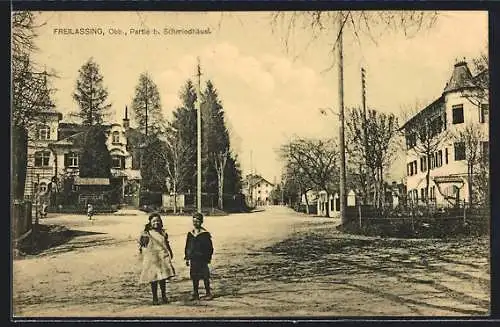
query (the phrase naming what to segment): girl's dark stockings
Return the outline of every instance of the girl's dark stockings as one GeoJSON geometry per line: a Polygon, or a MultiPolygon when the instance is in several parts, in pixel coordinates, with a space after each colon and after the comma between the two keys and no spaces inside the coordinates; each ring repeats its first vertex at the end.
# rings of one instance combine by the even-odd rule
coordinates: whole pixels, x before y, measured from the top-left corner
{"type": "Polygon", "coordinates": [[[162,301],[163,303],[167,303],[166,290],[166,282],[165,280],[161,280],[159,281],[155,281],[151,282],[151,287],[153,298],[153,304],[158,304],[158,283],[160,286],[162,301]]]}

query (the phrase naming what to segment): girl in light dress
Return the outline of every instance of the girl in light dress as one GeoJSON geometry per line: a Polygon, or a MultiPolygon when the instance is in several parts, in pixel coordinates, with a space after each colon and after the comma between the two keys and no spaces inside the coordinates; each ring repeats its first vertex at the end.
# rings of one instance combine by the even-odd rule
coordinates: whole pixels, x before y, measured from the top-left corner
{"type": "Polygon", "coordinates": [[[166,295],[166,282],[175,275],[175,271],[171,262],[173,255],[169,242],[167,233],[163,228],[163,224],[159,213],[154,213],[149,216],[149,221],[141,235],[139,241],[139,250],[142,255],[142,271],[139,280],[140,283],[150,283],[153,299],[153,305],[159,304],[158,297],[158,285],[160,286],[162,303],[168,303],[168,299],[166,295]]]}

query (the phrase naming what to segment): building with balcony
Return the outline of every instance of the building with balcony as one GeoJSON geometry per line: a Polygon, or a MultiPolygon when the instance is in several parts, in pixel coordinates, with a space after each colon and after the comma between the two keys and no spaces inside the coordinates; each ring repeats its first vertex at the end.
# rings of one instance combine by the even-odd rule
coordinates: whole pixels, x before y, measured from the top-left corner
{"type": "Polygon", "coordinates": [[[479,96],[485,90],[481,90],[477,79],[479,75],[473,76],[466,62],[461,60],[455,64],[451,76],[440,97],[422,109],[402,126],[406,140],[406,176],[407,200],[414,204],[424,204],[428,198],[430,203],[440,206],[454,206],[468,200],[468,167],[466,157],[466,143],[457,138],[458,134],[468,126],[474,126],[478,128],[482,137],[479,141],[478,147],[483,158],[488,158],[488,120],[489,107],[487,97],[479,96]],[[427,173],[429,173],[429,187],[427,192],[427,173]]]}
{"type": "MultiPolygon", "coordinates": [[[[25,186],[25,197],[29,198],[35,195],[43,195],[56,190],[63,176],[79,176],[80,155],[84,141],[85,127],[79,124],[63,122],[61,113],[54,110],[41,113],[34,128],[29,131],[27,172],[25,186]]],[[[112,158],[111,179],[104,184],[121,191],[121,201],[125,202],[130,189],[137,189],[141,179],[140,171],[131,165],[133,161],[132,155],[128,150],[128,114],[126,109],[123,124],[114,123],[103,125],[107,137],[106,144],[112,158]]]]}

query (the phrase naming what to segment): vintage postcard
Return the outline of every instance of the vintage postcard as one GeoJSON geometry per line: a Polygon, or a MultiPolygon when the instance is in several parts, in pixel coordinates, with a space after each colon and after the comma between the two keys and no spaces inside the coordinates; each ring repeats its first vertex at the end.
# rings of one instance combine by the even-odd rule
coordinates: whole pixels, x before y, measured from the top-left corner
{"type": "Polygon", "coordinates": [[[14,318],[57,317],[193,318],[220,317],[487,317],[490,312],[490,257],[488,12],[484,11],[341,11],[208,12],[88,11],[12,11],[12,128],[11,231],[13,260],[12,311],[14,318]]]}

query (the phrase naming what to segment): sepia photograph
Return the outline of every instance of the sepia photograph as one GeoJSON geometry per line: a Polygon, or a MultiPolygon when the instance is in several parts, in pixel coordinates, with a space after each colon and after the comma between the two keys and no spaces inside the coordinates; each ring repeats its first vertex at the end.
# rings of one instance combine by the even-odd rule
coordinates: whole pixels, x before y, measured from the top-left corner
{"type": "Polygon", "coordinates": [[[11,251],[12,255],[11,314],[13,319],[50,318],[154,318],[175,319],[287,317],[468,317],[487,318],[490,314],[490,200],[488,11],[350,10],[333,11],[11,11],[11,251]]]}

